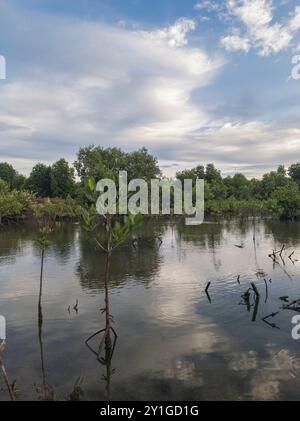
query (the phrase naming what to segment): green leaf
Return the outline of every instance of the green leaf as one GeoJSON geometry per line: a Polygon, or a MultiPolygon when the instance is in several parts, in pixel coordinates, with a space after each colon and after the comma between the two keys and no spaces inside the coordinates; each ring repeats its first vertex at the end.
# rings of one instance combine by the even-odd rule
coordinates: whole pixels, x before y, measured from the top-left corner
{"type": "Polygon", "coordinates": [[[96,182],[94,177],[90,177],[88,182],[90,191],[93,192],[94,192],[96,186],[96,182]]]}

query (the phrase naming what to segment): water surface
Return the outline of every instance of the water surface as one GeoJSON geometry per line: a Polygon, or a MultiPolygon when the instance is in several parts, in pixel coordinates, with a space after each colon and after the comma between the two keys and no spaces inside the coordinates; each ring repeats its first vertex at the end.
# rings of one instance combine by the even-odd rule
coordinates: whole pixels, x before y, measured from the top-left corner
{"type": "MultiPolygon", "coordinates": [[[[104,307],[103,275],[105,267],[105,256],[94,248],[78,224],[63,224],[57,228],[45,258],[42,306],[43,320],[39,326],[38,307],[40,252],[32,239],[37,235],[32,227],[25,225],[0,230],[0,313],[7,319],[7,344],[2,356],[10,381],[16,381],[19,400],[38,400],[41,383],[47,383],[57,399],[68,399],[78,378],[82,378],[83,400],[207,400],[300,399],[300,341],[293,340],[291,335],[293,310],[281,310],[283,304],[279,297],[288,296],[291,301],[300,297],[300,223],[284,223],[276,221],[245,220],[239,221],[210,222],[198,227],[187,227],[180,223],[146,222],[136,247],[129,244],[123,246],[114,254],[110,290],[110,305],[118,337],[113,358],[109,366],[100,363],[84,342],[92,334],[104,327],[104,317],[99,310],[104,307]],[[257,307],[251,294],[250,310],[241,297],[255,281],[261,297],[257,307]],[[278,264],[274,265],[268,254],[281,248],[283,243],[287,248],[278,264]],[[280,309],[280,313],[266,323],[261,319],[280,309]],[[288,259],[288,255],[294,250],[299,262],[288,259]],[[204,290],[209,281],[210,301],[204,290]],[[78,299],[78,312],[72,309],[78,299]],[[240,274],[240,285],[236,280],[240,274]]],[[[10,399],[1,377],[0,399],[10,399]]]]}

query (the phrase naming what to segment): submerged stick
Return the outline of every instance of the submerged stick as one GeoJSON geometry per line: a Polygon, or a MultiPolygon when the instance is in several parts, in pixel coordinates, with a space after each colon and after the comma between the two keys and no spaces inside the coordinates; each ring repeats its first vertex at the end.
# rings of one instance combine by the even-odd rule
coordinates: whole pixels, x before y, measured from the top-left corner
{"type": "Polygon", "coordinates": [[[208,291],[211,284],[211,282],[209,282],[206,287],[205,292],[207,296],[209,302],[211,305],[211,298],[208,291]]]}
{"type": "Polygon", "coordinates": [[[255,304],[253,313],[252,322],[255,322],[256,321],[259,305],[260,298],[259,295],[258,295],[255,300],[255,304]]]}
{"type": "Polygon", "coordinates": [[[260,297],[260,294],[255,284],[253,283],[251,283],[252,288],[255,293],[257,297],[260,297]]]}
{"type": "Polygon", "coordinates": [[[281,250],[280,251],[279,255],[282,256],[283,250],[284,252],[285,245],[283,245],[281,250]]]}
{"type": "Polygon", "coordinates": [[[287,257],[291,260],[292,257],[295,253],[295,251],[294,251],[287,257]]]}
{"type": "Polygon", "coordinates": [[[266,294],[265,303],[267,303],[268,299],[268,284],[265,278],[264,280],[266,288],[266,294]]]}
{"type": "Polygon", "coordinates": [[[207,294],[210,287],[211,283],[212,282],[208,282],[208,283],[205,289],[205,291],[207,294]]]}

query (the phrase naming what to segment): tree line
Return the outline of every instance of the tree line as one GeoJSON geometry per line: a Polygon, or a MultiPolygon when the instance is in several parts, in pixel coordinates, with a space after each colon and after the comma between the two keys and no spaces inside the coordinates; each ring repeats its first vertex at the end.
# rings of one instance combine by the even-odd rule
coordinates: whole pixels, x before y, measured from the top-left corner
{"type": "MultiPolygon", "coordinates": [[[[70,207],[77,213],[80,206],[85,200],[84,192],[86,180],[93,176],[96,180],[118,175],[119,171],[127,171],[129,180],[135,178],[141,178],[147,181],[163,177],[156,158],[150,154],[146,148],[127,153],[118,148],[104,148],[94,145],[81,148],[72,167],[65,159],[61,158],[51,166],[40,163],[34,166],[28,177],[20,174],[7,162],[0,163],[0,216],[21,214],[40,198],[51,197],[51,203],[61,207],[68,206],[63,213],[70,213],[70,207]]],[[[206,212],[217,215],[233,213],[244,214],[274,214],[288,218],[300,217],[300,163],[293,164],[287,169],[281,164],[277,170],[264,174],[261,179],[254,178],[249,179],[241,173],[230,176],[224,177],[214,164],[210,163],[176,173],[176,178],[180,180],[189,179],[195,180],[199,178],[205,180],[205,204],[206,212]]]]}

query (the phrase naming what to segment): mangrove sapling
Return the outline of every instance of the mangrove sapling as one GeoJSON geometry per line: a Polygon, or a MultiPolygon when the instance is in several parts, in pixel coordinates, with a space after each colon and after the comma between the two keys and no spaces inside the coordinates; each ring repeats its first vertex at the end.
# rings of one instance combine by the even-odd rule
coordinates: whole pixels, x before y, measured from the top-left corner
{"type": "MultiPolygon", "coordinates": [[[[113,251],[126,241],[131,233],[141,224],[142,218],[140,214],[134,215],[130,214],[126,216],[120,221],[115,216],[108,213],[103,215],[101,219],[97,213],[95,204],[97,199],[96,184],[95,180],[92,176],[88,182],[88,190],[87,195],[90,205],[82,208],[82,215],[84,222],[84,228],[89,233],[100,250],[106,254],[106,258],[104,280],[104,298],[105,306],[103,310],[105,314],[105,328],[88,338],[86,342],[87,343],[98,334],[105,332],[99,346],[97,358],[100,360],[100,356],[104,341],[105,343],[106,353],[112,349],[111,332],[116,340],[117,334],[112,326],[113,318],[110,313],[109,292],[109,284],[111,272],[111,266],[113,251]],[[106,240],[99,238],[99,229],[103,218],[106,235],[106,240]]],[[[114,178],[113,174],[108,173],[106,178],[114,178]]],[[[117,197],[116,208],[119,208],[118,198],[117,197]]]]}
{"type": "Polygon", "coordinates": [[[42,383],[41,387],[36,387],[37,392],[42,400],[55,400],[55,396],[53,391],[51,387],[47,384],[46,379],[44,363],[44,355],[42,335],[43,318],[42,307],[43,278],[44,270],[44,264],[45,250],[49,247],[51,243],[48,238],[54,229],[55,219],[54,217],[46,213],[42,213],[40,209],[40,212],[36,214],[39,228],[40,237],[34,239],[35,243],[39,246],[41,252],[40,280],[39,285],[38,312],[38,337],[39,341],[41,362],[42,378],[42,383]]]}

